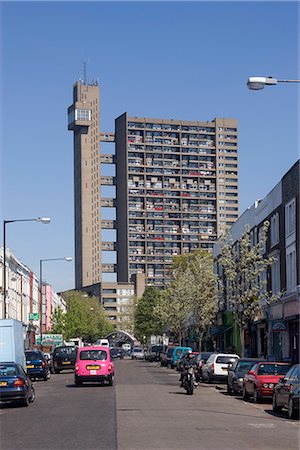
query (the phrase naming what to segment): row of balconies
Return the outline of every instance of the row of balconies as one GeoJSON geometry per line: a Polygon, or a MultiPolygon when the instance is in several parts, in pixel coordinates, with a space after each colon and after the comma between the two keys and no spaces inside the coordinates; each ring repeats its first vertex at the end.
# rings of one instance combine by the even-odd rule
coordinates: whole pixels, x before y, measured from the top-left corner
{"type": "Polygon", "coordinates": [[[215,148],[201,144],[201,147],[187,148],[185,146],[181,147],[176,146],[172,147],[166,147],[161,145],[157,146],[152,145],[150,146],[142,144],[142,146],[140,142],[138,143],[132,143],[128,144],[128,150],[133,151],[145,153],[145,152],[150,151],[153,153],[160,152],[158,153],[164,155],[172,153],[176,154],[187,155],[192,154],[195,156],[208,155],[212,156],[215,155],[215,148]]]}

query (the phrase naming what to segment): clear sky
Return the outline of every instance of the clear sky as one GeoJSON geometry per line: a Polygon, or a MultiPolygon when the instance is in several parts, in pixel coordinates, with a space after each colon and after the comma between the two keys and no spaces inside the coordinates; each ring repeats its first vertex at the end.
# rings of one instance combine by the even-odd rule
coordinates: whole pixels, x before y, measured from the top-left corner
{"type": "MultiPolygon", "coordinates": [[[[40,259],[74,256],[73,169],[73,135],[67,129],[67,108],[72,104],[72,86],[76,80],[83,77],[83,60],[87,61],[87,75],[89,79],[99,79],[101,90],[101,131],[114,131],[114,118],[126,111],[131,115],[204,121],[219,117],[237,118],[239,131],[239,180],[241,213],[257,199],[265,196],[299,157],[299,87],[295,84],[282,84],[259,91],[249,91],[245,84],[250,75],[273,76],[282,79],[299,79],[299,2],[48,2],[1,2],[2,49],[1,54],[1,167],[1,220],[48,216],[52,218],[50,226],[33,223],[15,223],[7,226],[7,247],[38,275],[40,259]]],[[[57,291],[74,288],[73,264],[59,261],[43,264],[43,277],[57,291]]]]}

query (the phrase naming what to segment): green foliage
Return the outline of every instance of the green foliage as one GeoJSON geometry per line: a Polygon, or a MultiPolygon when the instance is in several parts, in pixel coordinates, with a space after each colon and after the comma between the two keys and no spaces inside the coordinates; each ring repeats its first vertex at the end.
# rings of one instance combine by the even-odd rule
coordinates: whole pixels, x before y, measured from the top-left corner
{"type": "Polygon", "coordinates": [[[66,320],[66,313],[64,313],[61,307],[57,307],[54,311],[51,316],[51,320],[52,326],[51,332],[57,334],[63,334],[64,332],[66,320]]]}
{"type": "Polygon", "coordinates": [[[155,313],[155,308],[159,302],[161,293],[157,288],[152,286],[148,286],[145,290],[143,296],[139,300],[137,305],[135,309],[134,318],[134,333],[137,338],[142,342],[149,339],[151,335],[155,334],[159,334],[161,331],[161,326],[155,313]]]}
{"type": "Polygon", "coordinates": [[[75,291],[64,294],[67,305],[67,312],[64,316],[64,320],[59,322],[57,321],[56,316],[53,316],[53,330],[58,328],[59,324],[64,325],[59,329],[63,330],[61,332],[66,340],[75,337],[79,337],[87,341],[93,342],[97,339],[106,335],[114,329],[113,325],[109,321],[106,317],[105,313],[97,298],[93,297],[84,297],[83,293],[78,291],[75,291]]]}
{"type": "Polygon", "coordinates": [[[211,253],[199,250],[175,258],[173,265],[172,279],[168,288],[164,291],[160,302],[155,311],[163,324],[168,326],[169,330],[181,341],[181,337],[184,330],[191,325],[197,328],[199,333],[203,333],[205,329],[209,326],[217,310],[217,295],[216,284],[217,278],[213,271],[213,259],[211,253]]]}
{"type": "Polygon", "coordinates": [[[281,294],[275,295],[271,292],[267,290],[267,271],[275,261],[275,257],[268,257],[264,256],[269,227],[269,222],[266,220],[260,230],[259,242],[255,245],[251,244],[250,230],[248,226],[235,246],[228,239],[222,243],[221,251],[221,255],[218,262],[222,270],[222,275],[219,280],[220,291],[221,295],[226,297],[229,309],[232,310],[239,325],[241,334],[242,351],[244,352],[243,331],[247,323],[261,318],[265,306],[278,299],[281,294]]]}

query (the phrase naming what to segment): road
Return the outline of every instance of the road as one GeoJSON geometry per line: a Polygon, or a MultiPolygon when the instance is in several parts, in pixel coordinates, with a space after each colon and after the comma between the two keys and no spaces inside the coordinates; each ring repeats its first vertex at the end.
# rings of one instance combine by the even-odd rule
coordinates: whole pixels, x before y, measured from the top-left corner
{"type": "Polygon", "coordinates": [[[92,385],[74,386],[72,372],[55,375],[47,382],[35,382],[36,401],[27,408],[5,406],[0,409],[1,437],[1,450],[35,449],[44,450],[172,450],[196,450],[219,449],[224,450],[273,449],[299,449],[299,422],[288,420],[286,414],[274,415],[270,403],[256,404],[245,402],[240,398],[227,396],[224,385],[200,385],[193,396],[187,396],[184,390],[179,388],[179,375],[172,370],[160,367],[158,363],[150,363],[143,361],[122,360],[116,362],[116,382],[113,387],[92,385]]]}

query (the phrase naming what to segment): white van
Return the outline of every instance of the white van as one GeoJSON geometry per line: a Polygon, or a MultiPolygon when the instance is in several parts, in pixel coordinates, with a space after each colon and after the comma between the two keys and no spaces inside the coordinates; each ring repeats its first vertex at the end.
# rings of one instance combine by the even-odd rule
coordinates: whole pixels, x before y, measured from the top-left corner
{"type": "Polygon", "coordinates": [[[96,345],[103,346],[105,346],[109,347],[109,340],[107,339],[99,339],[96,341],[96,345]]]}

